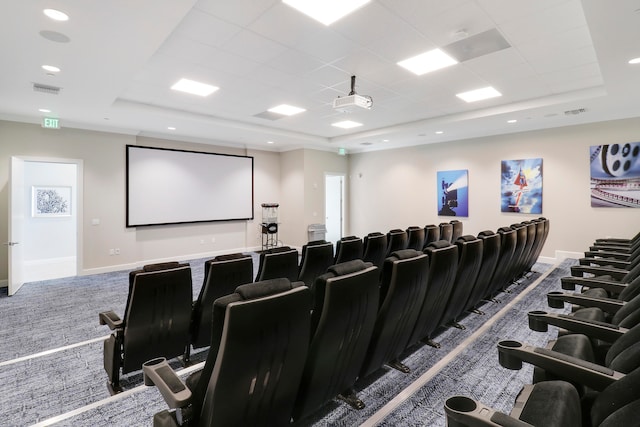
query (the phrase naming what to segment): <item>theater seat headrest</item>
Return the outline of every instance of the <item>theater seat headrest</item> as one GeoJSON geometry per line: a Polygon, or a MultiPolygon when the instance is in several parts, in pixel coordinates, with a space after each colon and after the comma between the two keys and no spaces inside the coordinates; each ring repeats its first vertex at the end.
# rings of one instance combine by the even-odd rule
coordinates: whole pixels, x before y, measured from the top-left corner
{"type": "Polygon", "coordinates": [[[291,250],[291,248],[287,246],[284,246],[280,247],[274,248],[267,250],[266,254],[267,253],[277,253],[289,251],[291,250]]]}
{"type": "Polygon", "coordinates": [[[513,231],[513,229],[509,227],[500,227],[498,230],[498,232],[500,232],[504,233],[513,231]]]}
{"type": "Polygon", "coordinates": [[[334,265],[328,268],[328,272],[332,273],[336,276],[341,276],[349,274],[363,270],[367,268],[373,264],[367,263],[359,259],[358,259],[334,265]]]}
{"type": "Polygon", "coordinates": [[[476,239],[478,238],[472,235],[464,235],[457,238],[456,242],[466,242],[478,240],[476,239]]]}
{"type": "Polygon", "coordinates": [[[389,256],[397,258],[399,260],[414,258],[422,254],[422,253],[416,250],[412,249],[405,249],[401,250],[395,251],[389,256]]]}
{"type": "Polygon", "coordinates": [[[248,300],[279,293],[293,288],[292,283],[286,278],[277,278],[238,286],[235,291],[239,295],[241,296],[243,300],[248,300]]]}
{"type": "Polygon", "coordinates": [[[427,248],[436,249],[440,249],[445,248],[451,246],[451,243],[447,240],[437,240],[439,241],[431,242],[427,247],[427,248]]]}
{"type": "Polygon", "coordinates": [[[181,266],[179,262],[163,262],[165,263],[161,263],[151,264],[143,266],[142,270],[145,272],[149,272],[158,271],[177,268],[181,266]]]}
{"type": "Polygon", "coordinates": [[[250,255],[239,253],[233,253],[235,254],[231,254],[219,255],[214,258],[215,261],[226,261],[239,259],[246,258],[250,258],[250,255]]]}
{"type": "Polygon", "coordinates": [[[379,232],[373,232],[368,234],[368,237],[372,237],[383,236],[383,234],[379,232]]]}
{"type": "Polygon", "coordinates": [[[478,233],[479,238],[481,236],[485,237],[492,236],[495,234],[493,231],[487,230],[485,230],[478,233]]]}
{"type": "Polygon", "coordinates": [[[313,246],[322,245],[328,243],[326,240],[313,240],[315,241],[311,241],[306,244],[308,246],[306,247],[313,246]]]}

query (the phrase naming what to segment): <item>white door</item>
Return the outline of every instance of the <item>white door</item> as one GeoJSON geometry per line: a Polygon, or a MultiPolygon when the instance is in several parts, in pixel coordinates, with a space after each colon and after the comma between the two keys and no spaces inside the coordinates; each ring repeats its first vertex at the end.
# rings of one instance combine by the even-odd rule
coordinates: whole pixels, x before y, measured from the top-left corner
{"type": "Polygon", "coordinates": [[[7,242],[8,246],[9,263],[8,268],[8,295],[14,295],[24,283],[23,264],[23,245],[19,244],[22,241],[25,210],[24,196],[25,192],[24,187],[24,160],[12,156],[10,166],[9,205],[8,222],[9,228],[8,233],[9,241],[7,242]]]}
{"type": "Polygon", "coordinates": [[[327,229],[326,240],[335,244],[339,240],[343,237],[344,198],[344,175],[325,175],[325,224],[327,229]]]}

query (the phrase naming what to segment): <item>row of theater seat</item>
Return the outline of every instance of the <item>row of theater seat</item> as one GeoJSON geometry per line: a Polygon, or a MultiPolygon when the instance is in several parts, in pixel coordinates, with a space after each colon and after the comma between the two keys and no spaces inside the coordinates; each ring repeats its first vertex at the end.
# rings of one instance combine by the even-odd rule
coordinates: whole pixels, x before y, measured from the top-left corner
{"type": "MultiPolygon", "coordinates": [[[[154,359],[145,365],[145,383],[158,385],[173,411],[164,411],[155,417],[154,425],[185,425],[185,419],[196,425],[227,424],[287,425],[291,420],[303,419],[337,396],[359,409],[365,405],[353,392],[355,381],[373,373],[386,364],[406,372],[408,368],[398,360],[399,355],[422,340],[437,346],[433,339],[439,328],[455,322],[468,309],[473,309],[484,298],[490,298],[530,268],[540,252],[548,231],[548,220],[540,219],[499,229],[497,233],[485,231],[478,236],[462,235],[453,244],[444,239],[429,243],[424,251],[402,249],[393,251],[380,268],[359,258],[333,265],[313,281],[313,287],[284,278],[271,278],[240,286],[230,295],[216,299],[213,305],[210,347],[204,369],[184,385],[172,374],[164,359],[154,359]]],[[[327,243],[315,242],[304,247],[302,267],[312,248],[327,243]]],[[[261,254],[263,260],[287,251],[261,254]]]]}
{"type": "Polygon", "coordinates": [[[501,341],[498,346],[500,364],[509,369],[521,369],[523,361],[535,365],[532,384],[526,384],[516,399],[513,411],[508,415],[496,411],[469,397],[453,396],[446,401],[445,410],[449,427],[482,426],[509,426],[518,425],[579,427],[640,426],[640,304],[640,232],[633,239],[598,239],[571,270],[572,276],[561,278],[561,287],[566,290],[575,290],[576,284],[582,287],[578,293],[555,291],[546,294],[550,308],[564,308],[565,301],[572,304],[570,315],[533,311],[528,314],[530,329],[537,331],[547,331],[548,325],[559,326],[558,338],[550,342],[546,348],[537,348],[515,341],[501,341]]]}

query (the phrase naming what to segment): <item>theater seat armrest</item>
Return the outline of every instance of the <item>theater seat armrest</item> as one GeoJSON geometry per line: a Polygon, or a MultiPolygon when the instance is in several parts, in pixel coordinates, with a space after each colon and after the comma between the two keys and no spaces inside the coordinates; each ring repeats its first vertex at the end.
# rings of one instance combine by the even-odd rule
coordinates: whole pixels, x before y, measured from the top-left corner
{"type": "Polygon", "coordinates": [[[601,250],[603,251],[588,251],[584,252],[585,257],[609,258],[617,259],[625,261],[629,261],[630,254],[621,253],[613,251],[607,251],[601,250]]]}
{"type": "Polygon", "coordinates": [[[172,369],[167,362],[165,358],[157,358],[143,363],[143,377],[145,385],[150,386],[156,386],[170,409],[182,408],[186,407],[191,402],[192,393],[172,369]]]}
{"type": "Polygon", "coordinates": [[[526,427],[532,425],[495,410],[471,398],[464,396],[452,396],[445,401],[445,410],[447,421],[447,426],[452,427],[477,427],[494,426],[517,427],[526,427]]]}
{"type": "Polygon", "coordinates": [[[579,264],[585,266],[589,266],[595,264],[596,266],[607,267],[611,267],[615,268],[628,270],[632,264],[628,261],[618,259],[604,258],[588,257],[584,257],[579,259],[579,264]]]}
{"type": "Polygon", "coordinates": [[[498,343],[498,356],[500,365],[508,369],[518,370],[522,368],[522,363],[526,362],[552,373],[565,380],[586,386],[600,392],[625,375],[611,369],[548,349],[523,344],[517,341],[504,340],[498,343]]]}
{"type": "Polygon", "coordinates": [[[115,312],[111,311],[104,312],[99,312],[99,321],[101,325],[106,325],[112,330],[122,328],[123,322],[115,312]]]}
{"type": "Polygon", "coordinates": [[[584,273],[593,274],[597,276],[608,275],[615,279],[619,280],[623,278],[629,271],[624,269],[621,269],[610,267],[588,266],[580,265],[571,266],[571,275],[575,277],[583,277],[584,273]]]}
{"type": "Polygon", "coordinates": [[[576,285],[592,288],[601,288],[613,294],[620,294],[627,286],[627,284],[596,278],[570,277],[561,277],[561,285],[564,290],[574,290],[576,285]]]}
{"type": "Polygon", "coordinates": [[[581,306],[582,307],[596,307],[610,314],[615,314],[624,304],[624,302],[616,299],[607,298],[593,297],[587,295],[571,293],[565,293],[557,291],[547,293],[547,297],[548,305],[553,308],[563,308],[565,302],[581,306]]]}
{"type": "Polygon", "coordinates": [[[543,311],[532,311],[528,313],[530,329],[541,332],[546,332],[549,324],[558,327],[566,329],[572,332],[586,335],[592,338],[599,339],[611,343],[623,335],[628,329],[597,321],[578,318],[577,317],[563,314],[547,313],[543,311]]]}
{"type": "Polygon", "coordinates": [[[589,250],[595,251],[599,250],[603,250],[628,254],[632,253],[632,249],[633,249],[631,245],[617,244],[613,244],[597,243],[594,245],[589,247],[589,250]]]}

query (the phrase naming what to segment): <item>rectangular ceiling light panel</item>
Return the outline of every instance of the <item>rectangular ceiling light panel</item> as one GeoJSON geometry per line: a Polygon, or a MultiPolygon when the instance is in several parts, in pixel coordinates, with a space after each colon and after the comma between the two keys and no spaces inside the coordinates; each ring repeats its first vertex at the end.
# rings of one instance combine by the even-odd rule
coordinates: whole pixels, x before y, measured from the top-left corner
{"type": "Polygon", "coordinates": [[[349,14],[369,2],[371,0],[283,0],[284,3],[290,6],[327,26],[349,14]]]}
{"type": "Polygon", "coordinates": [[[341,128],[346,129],[348,129],[358,127],[363,125],[360,123],[348,120],[344,120],[346,121],[337,122],[332,124],[332,126],[341,128]]]}
{"type": "Polygon", "coordinates": [[[439,49],[434,49],[432,50],[399,62],[396,64],[418,75],[422,75],[433,71],[459,63],[454,59],[439,49]]]}
{"type": "Polygon", "coordinates": [[[501,96],[503,95],[494,88],[492,86],[461,93],[455,95],[467,102],[473,102],[487,99],[501,96]]]}
{"type": "Polygon", "coordinates": [[[287,116],[290,116],[306,111],[305,109],[285,104],[281,104],[268,110],[270,112],[287,116]]]}
{"type": "Polygon", "coordinates": [[[203,83],[183,78],[180,80],[171,87],[171,89],[188,93],[204,97],[209,95],[219,89],[218,87],[203,83]]]}

